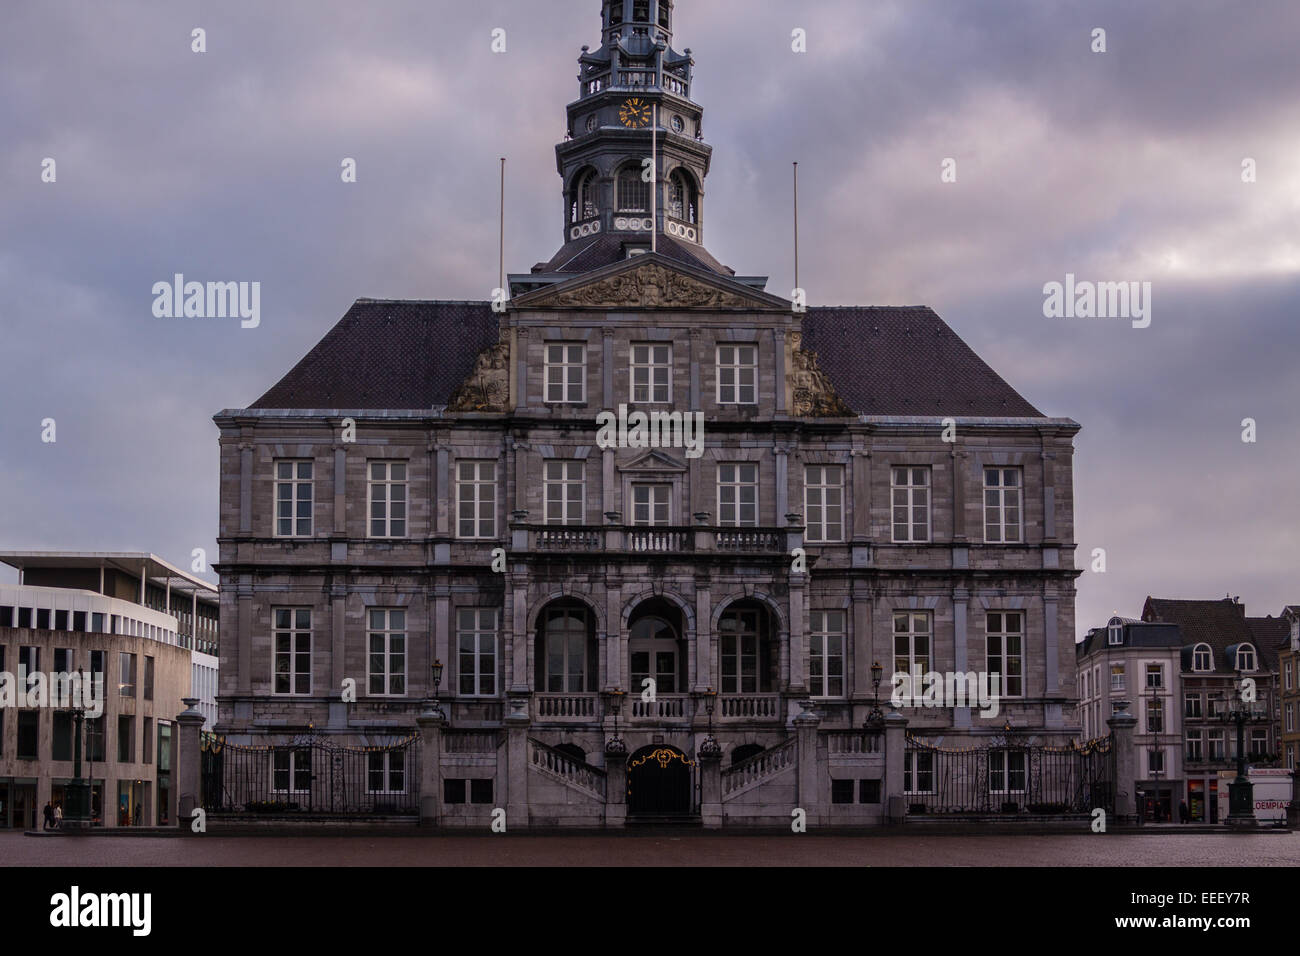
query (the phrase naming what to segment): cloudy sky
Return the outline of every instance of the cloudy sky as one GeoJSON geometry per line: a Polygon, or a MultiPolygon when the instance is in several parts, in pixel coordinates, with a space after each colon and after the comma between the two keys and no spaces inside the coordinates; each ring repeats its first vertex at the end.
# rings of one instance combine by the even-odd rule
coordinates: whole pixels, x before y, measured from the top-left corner
{"type": "MultiPolygon", "coordinates": [[[[1297,367],[1300,313],[1300,6],[1292,0],[1054,0],[742,0],[678,0],[675,46],[692,48],[714,165],[706,185],[710,251],[743,274],[770,274],[774,293],[791,289],[789,163],[801,162],[801,279],[812,305],[928,304],[1043,412],[1082,422],[1075,461],[1078,564],[1105,547],[1108,571],[1078,579],[1081,628],[1140,611],[1143,597],[1241,597],[1255,615],[1300,602],[1297,367]],[[1065,278],[1153,283],[1152,323],[1043,317],[1043,285],[1065,278]],[[807,54],[791,52],[793,29],[807,31],[807,54]],[[940,182],[940,164],[955,158],[957,182],[940,182]],[[1242,419],[1257,421],[1257,442],[1242,442],[1242,419]],[[1092,52],[1094,28],[1106,29],[1106,53],[1092,52]],[[1258,181],[1242,183],[1244,159],[1254,159],[1258,181]]],[[[193,547],[216,553],[218,410],[249,405],[325,333],[356,297],[486,299],[496,282],[497,157],[509,157],[507,269],[524,272],[561,245],[561,200],[553,153],[576,89],[578,47],[600,44],[597,0],[374,0],[184,0],[90,4],[80,0],[17,0],[7,4],[0,57],[0,548],[148,550],[187,566],[193,547]],[[263,322],[154,319],[151,286],[178,272],[195,279],[261,281],[263,322]],[[358,183],[340,182],[342,158],[357,159],[358,183]],[[506,29],[507,53],[491,53],[491,32],[506,29]],[[206,29],[207,53],[191,52],[193,28],[206,29]],[[44,418],[56,419],[57,442],[40,441],[44,418]],[[44,158],[56,160],[56,182],[40,181],[44,158]]]]}

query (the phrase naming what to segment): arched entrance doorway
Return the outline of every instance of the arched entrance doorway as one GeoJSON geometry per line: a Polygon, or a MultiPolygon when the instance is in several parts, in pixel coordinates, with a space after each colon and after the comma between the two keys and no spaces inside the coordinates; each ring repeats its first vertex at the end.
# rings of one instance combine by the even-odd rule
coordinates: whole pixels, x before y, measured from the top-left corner
{"type": "Polygon", "coordinates": [[[632,755],[627,764],[628,808],[629,814],[656,815],[686,815],[692,813],[693,779],[694,763],[676,748],[659,744],[641,748],[632,755]]]}

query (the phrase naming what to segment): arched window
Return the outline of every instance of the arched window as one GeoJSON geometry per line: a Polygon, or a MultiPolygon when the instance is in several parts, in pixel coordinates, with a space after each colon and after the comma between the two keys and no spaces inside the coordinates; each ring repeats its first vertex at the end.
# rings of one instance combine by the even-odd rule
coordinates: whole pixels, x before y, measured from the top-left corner
{"type": "Polygon", "coordinates": [[[1122,624],[1118,618],[1112,618],[1108,626],[1108,645],[1113,646],[1117,646],[1123,644],[1123,629],[1122,624]]]}
{"type": "Polygon", "coordinates": [[[1255,650],[1251,644],[1243,644],[1238,647],[1236,654],[1236,670],[1244,672],[1256,670],[1256,659],[1255,650]]]}
{"type": "Polygon", "coordinates": [[[597,184],[596,174],[593,169],[580,174],[575,180],[570,200],[571,223],[583,222],[598,215],[598,210],[596,194],[597,184]]]}
{"type": "Polygon", "coordinates": [[[767,693],[773,690],[777,661],[773,649],[773,632],[769,612],[755,600],[737,601],[724,612],[719,622],[720,678],[721,692],[725,694],[744,694],[767,693]]]}
{"type": "Polygon", "coordinates": [[[697,214],[697,199],[693,183],[687,174],[679,170],[672,173],[669,180],[668,216],[692,224],[696,224],[697,214]]]}
{"type": "Polygon", "coordinates": [[[561,600],[548,605],[541,614],[538,627],[536,661],[536,686],[548,693],[576,693],[593,692],[596,686],[597,654],[592,611],[580,602],[572,600],[561,600]]]}
{"type": "Polygon", "coordinates": [[[1195,646],[1193,652],[1193,671],[1202,672],[1207,672],[1213,670],[1212,659],[1212,651],[1208,644],[1200,643],[1195,646]]]}
{"type": "Polygon", "coordinates": [[[650,184],[642,180],[640,167],[635,165],[627,165],[620,170],[617,177],[617,210],[621,213],[649,213],[650,184]]]}

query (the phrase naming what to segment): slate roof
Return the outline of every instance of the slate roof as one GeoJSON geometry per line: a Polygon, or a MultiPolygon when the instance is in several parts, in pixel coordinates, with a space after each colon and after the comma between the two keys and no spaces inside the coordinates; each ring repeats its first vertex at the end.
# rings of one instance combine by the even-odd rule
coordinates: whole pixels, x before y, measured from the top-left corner
{"type": "Polygon", "coordinates": [[[382,301],[363,299],[356,301],[343,318],[282,379],[249,407],[259,409],[426,409],[446,404],[451,393],[470,375],[479,352],[498,341],[500,320],[487,302],[382,301]]]}
{"type": "Polygon", "coordinates": [[[1243,643],[1251,643],[1257,651],[1261,671],[1277,670],[1276,642],[1262,643],[1245,614],[1244,605],[1227,598],[1216,600],[1176,600],[1148,597],[1144,606],[1143,620],[1177,623],[1182,631],[1188,649],[1199,643],[1208,644],[1213,651],[1216,671],[1234,670],[1227,651],[1243,643]]]}
{"type": "Polygon", "coordinates": [[[1290,626],[1288,621],[1282,617],[1275,618],[1270,615],[1263,618],[1247,618],[1247,622],[1255,638],[1254,643],[1259,647],[1266,647],[1275,651],[1284,648],[1289,645],[1290,635],[1290,626]]]}
{"type": "Polygon", "coordinates": [[[1042,413],[1023,398],[989,366],[928,306],[904,307],[810,307],[804,318],[804,348],[817,352],[820,368],[828,375],[843,400],[859,414],[907,416],[1043,417],[1042,413]]]}
{"type": "MultiPolygon", "coordinates": [[[[1123,641],[1119,648],[1143,647],[1148,648],[1173,648],[1182,646],[1183,640],[1178,624],[1133,621],[1125,619],[1123,625],[1123,641]]],[[[1076,643],[1076,657],[1082,659],[1096,650],[1116,645],[1109,645],[1108,625],[1090,631],[1082,641],[1076,643]]]]}
{"type": "MultiPolygon", "coordinates": [[[[452,393],[469,376],[479,352],[498,341],[498,318],[486,302],[397,301],[359,299],[338,324],[276,384],[249,407],[256,409],[426,409],[447,404],[452,393]]],[[[849,407],[858,414],[892,416],[1044,417],[977,356],[929,307],[810,308],[803,318],[804,347],[817,352],[819,364],[849,407]]]]}
{"type": "MultiPolygon", "coordinates": [[[[642,239],[634,239],[627,236],[604,233],[567,242],[549,261],[532,266],[532,274],[580,274],[619,262],[626,261],[627,257],[624,246],[629,243],[636,245],[649,244],[649,234],[642,239]]],[[[726,276],[733,276],[735,271],[723,265],[701,246],[693,243],[680,242],[662,232],[658,235],[656,251],[667,258],[726,276]]]]}

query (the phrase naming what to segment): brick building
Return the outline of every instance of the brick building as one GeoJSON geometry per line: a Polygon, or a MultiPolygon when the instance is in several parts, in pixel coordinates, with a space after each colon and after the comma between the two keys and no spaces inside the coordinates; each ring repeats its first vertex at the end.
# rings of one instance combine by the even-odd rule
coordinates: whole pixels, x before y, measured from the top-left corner
{"type": "MultiPolygon", "coordinates": [[[[445,715],[420,770],[438,798],[424,813],[447,823],[482,821],[495,804],[530,822],[610,822],[623,815],[681,813],[752,822],[788,822],[795,799],[830,820],[878,820],[884,795],[922,788],[923,767],[909,763],[905,780],[884,781],[884,755],[854,741],[894,670],[993,672],[1006,678],[996,722],[961,707],[907,709],[911,733],[955,745],[986,742],[1009,727],[1042,744],[1075,738],[1073,421],[1043,416],[926,307],[795,308],[757,276],[738,275],[704,248],[705,181],[711,154],[691,91],[694,59],[673,49],[671,3],[606,0],[599,50],[582,49],[578,91],[556,159],[562,182],[563,247],[550,259],[508,279],[511,297],[500,313],[487,302],[358,300],[307,356],[250,406],[219,412],[222,657],[218,729],[231,744],[276,746],[274,786],[291,793],[307,739],[371,748],[408,737],[435,692],[445,715]],[[620,411],[703,417],[703,444],[661,442],[602,442],[598,414],[620,411]],[[705,793],[697,767],[714,739],[723,751],[721,795],[705,793]],[[643,158],[654,156],[655,182],[642,181],[643,158]]],[[[372,756],[370,768],[385,789],[413,784],[372,756]]]]}

